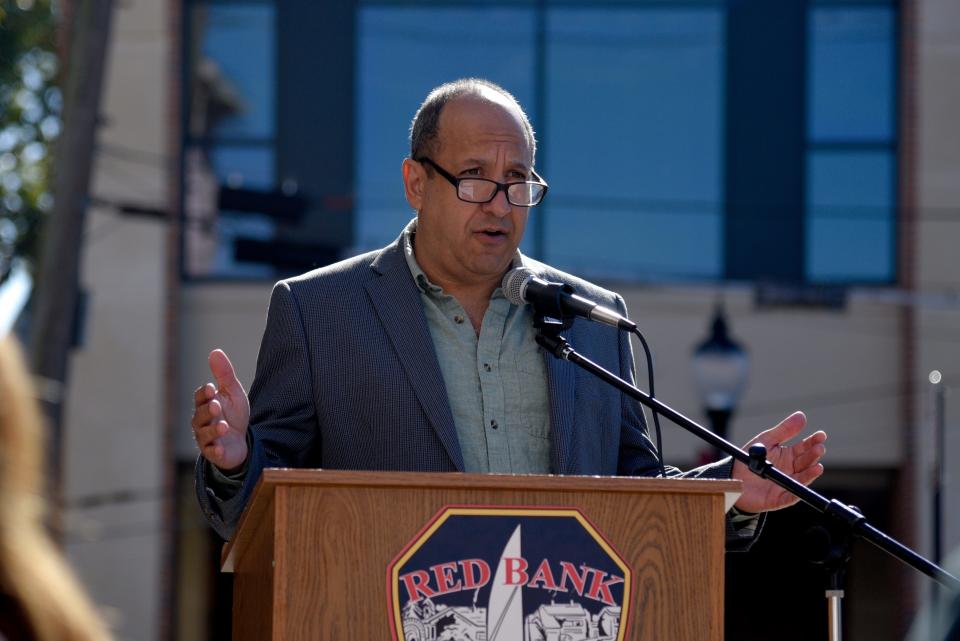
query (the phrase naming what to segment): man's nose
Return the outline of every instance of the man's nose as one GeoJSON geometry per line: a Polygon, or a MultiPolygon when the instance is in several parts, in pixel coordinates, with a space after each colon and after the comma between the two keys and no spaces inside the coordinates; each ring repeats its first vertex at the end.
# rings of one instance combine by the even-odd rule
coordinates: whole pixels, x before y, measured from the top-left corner
{"type": "Polygon", "coordinates": [[[493,199],[484,205],[486,211],[499,217],[503,217],[510,214],[512,210],[512,206],[507,199],[506,191],[504,189],[500,189],[495,195],[493,199]]]}

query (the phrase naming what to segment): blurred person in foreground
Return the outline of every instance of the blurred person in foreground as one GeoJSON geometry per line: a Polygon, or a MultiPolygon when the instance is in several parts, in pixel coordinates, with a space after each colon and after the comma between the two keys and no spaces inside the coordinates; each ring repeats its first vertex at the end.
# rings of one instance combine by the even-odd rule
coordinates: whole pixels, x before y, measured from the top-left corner
{"type": "MultiPolygon", "coordinates": [[[[623,297],[525,256],[518,251],[530,211],[546,196],[547,184],[534,170],[536,142],[531,124],[516,99],[503,88],[484,80],[464,79],[433,89],[416,113],[410,133],[410,156],[402,161],[401,176],[406,198],[416,215],[390,246],[276,284],[249,399],[224,351],[214,350],[208,359],[215,381],[196,389],[193,433],[200,450],[197,468],[197,498],[209,523],[228,539],[264,467],[298,467],[330,469],[534,474],[658,476],[661,468],[639,404],[598,379],[581,374],[573,364],[550,357],[536,344],[531,306],[510,304],[500,282],[511,268],[526,267],[545,280],[569,283],[582,295],[627,316],[623,297]]],[[[759,513],[786,507],[797,499],[728,458],[684,475],[742,480],[743,490],[728,521],[728,549],[746,548],[759,530],[759,513]]],[[[772,463],[805,485],[823,474],[824,431],[794,441],[806,425],[804,414],[797,412],[750,441],[766,444],[772,463]]],[[[578,320],[565,334],[573,346],[607,369],[633,382],[634,366],[630,337],[614,328],[578,320]]],[[[593,180],[603,181],[602,161],[593,180]]]]}
{"type": "Polygon", "coordinates": [[[44,519],[46,502],[43,497],[43,425],[32,387],[18,346],[13,339],[0,337],[0,641],[109,641],[111,637],[45,528],[44,519]]]}

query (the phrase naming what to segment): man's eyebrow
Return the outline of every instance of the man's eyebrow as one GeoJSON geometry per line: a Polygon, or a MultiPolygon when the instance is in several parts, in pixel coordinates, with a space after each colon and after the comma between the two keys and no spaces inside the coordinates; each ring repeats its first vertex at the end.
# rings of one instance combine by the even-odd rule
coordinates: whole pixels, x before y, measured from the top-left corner
{"type": "Polygon", "coordinates": [[[477,158],[465,158],[461,163],[462,166],[478,166],[485,167],[490,163],[486,160],[477,158]]]}
{"type": "MultiPolygon", "coordinates": [[[[507,169],[514,170],[520,170],[526,174],[530,174],[532,170],[532,167],[523,161],[516,161],[512,162],[508,162],[507,169]]],[[[476,158],[467,158],[462,161],[462,166],[466,167],[475,166],[486,167],[491,164],[489,160],[487,160],[476,158]]]]}

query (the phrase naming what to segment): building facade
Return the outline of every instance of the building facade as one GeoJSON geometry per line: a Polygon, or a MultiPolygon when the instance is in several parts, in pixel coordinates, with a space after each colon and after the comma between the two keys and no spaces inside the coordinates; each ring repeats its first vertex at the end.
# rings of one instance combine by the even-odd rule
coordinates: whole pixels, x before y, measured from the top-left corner
{"type": "MultiPolygon", "coordinates": [[[[552,185],[546,204],[532,212],[522,251],[621,292],[655,352],[658,396],[689,416],[703,417],[690,370],[691,350],[705,337],[714,306],[722,299],[733,334],[749,349],[752,373],[730,428],[738,443],[797,409],[830,434],[822,491],[860,505],[873,522],[931,556],[930,476],[935,418],[929,372],[939,369],[949,393],[960,384],[960,273],[953,250],[960,240],[960,134],[952,121],[960,109],[960,8],[954,0],[614,1],[532,0],[528,2],[399,1],[133,0],[116,5],[90,216],[81,278],[88,297],[85,339],[72,358],[66,409],[65,479],[69,555],[124,640],[224,638],[228,580],[217,579],[218,545],[192,503],[192,465],[196,452],[189,427],[193,389],[207,380],[206,354],[216,346],[230,354],[246,387],[251,382],[271,284],[281,277],[391,242],[412,214],[403,199],[399,172],[412,113],[431,86],[459,76],[483,76],[507,86],[526,107],[539,136],[538,170],[552,185]],[[125,203],[168,212],[163,220],[121,215],[125,203]]],[[[867,546],[857,546],[846,601],[848,634],[898,639],[931,585],[867,546]]],[[[793,532],[816,523],[809,510],[794,508],[770,521],[768,544],[728,566],[728,635],[740,638],[785,614],[763,609],[772,588],[752,579],[795,544],[793,532]]],[[[810,611],[822,611],[821,573],[797,559],[771,580],[810,611]]],[[[694,464],[703,447],[674,426],[663,426],[667,461],[694,464]]],[[[946,461],[960,458],[960,400],[946,400],[946,461]]],[[[946,509],[944,549],[960,545],[960,515],[946,509]]],[[[944,500],[956,506],[960,480],[949,477],[944,500]]],[[[797,639],[820,629],[817,619],[796,626],[797,639]]]]}

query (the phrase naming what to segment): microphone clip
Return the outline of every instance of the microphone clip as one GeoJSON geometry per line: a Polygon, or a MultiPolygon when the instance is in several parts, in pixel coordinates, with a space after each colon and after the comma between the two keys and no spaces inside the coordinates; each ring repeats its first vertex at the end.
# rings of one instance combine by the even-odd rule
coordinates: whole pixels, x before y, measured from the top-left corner
{"type": "Polygon", "coordinates": [[[550,336],[556,336],[562,331],[571,328],[575,317],[569,316],[562,319],[558,319],[547,316],[535,311],[533,326],[541,333],[550,336]]]}
{"type": "Polygon", "coordinates": [[[542,297],[532,304],[534,315],[534,327],[543,334],[549,336],[557,336],[561,331],[571,328],[576,316],[567,312],[563,300],[563,296],[569,296],[575,293],[575,289],[569,284],[554,283],[550,285],[550,295],[542,297]]]}
{"type": "Polygon", "coordinates": [[[534,311],[538,319],[542,317],[547,320],[564,323],[564,330],[573,324],[573,319],[577,317],[566,311],[567,307],[564,304],[564,297],[568,297],[576,293],[576,290],[571,286],[564,283],[551,283],[549,294],[541,297],[533,304],[534,311]]]}

